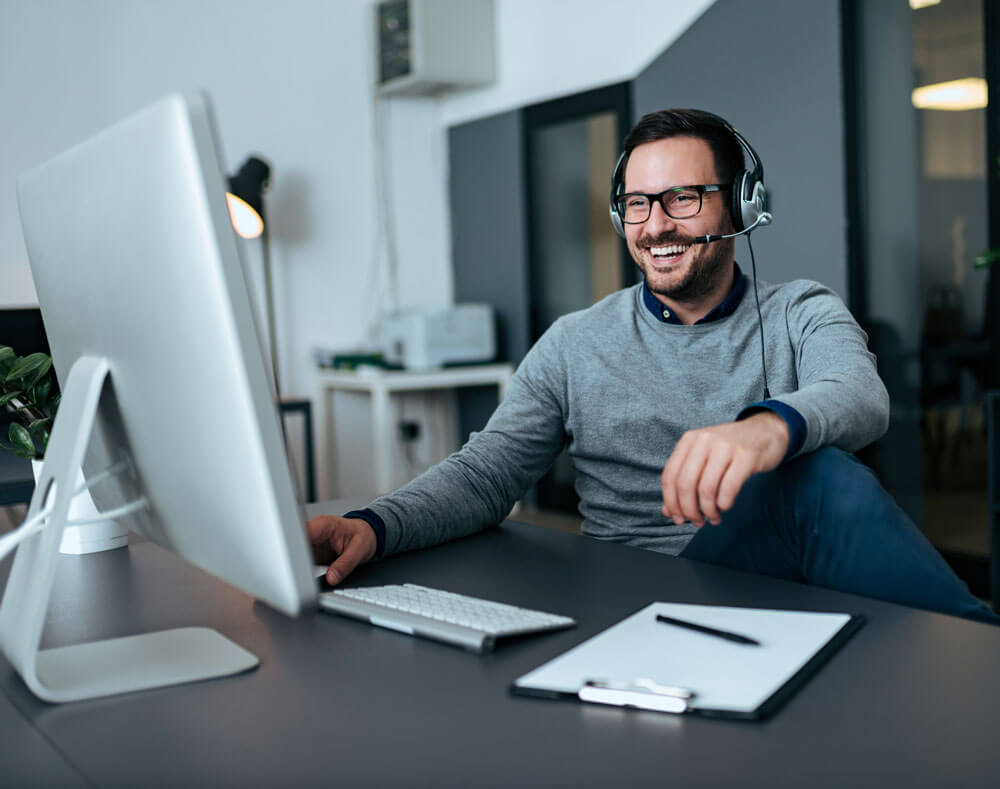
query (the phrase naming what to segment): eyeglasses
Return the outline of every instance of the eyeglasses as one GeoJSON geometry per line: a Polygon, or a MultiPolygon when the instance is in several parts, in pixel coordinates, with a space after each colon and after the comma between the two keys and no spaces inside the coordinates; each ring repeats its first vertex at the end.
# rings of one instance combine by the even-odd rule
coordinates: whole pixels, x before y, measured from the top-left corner
{"type": "Polygon", "coordinates": [[[618,213],[624,223],[631,224],[639,224],[649,220],[653,203],[658,202],[669,217],[676,219],[685,219],[694,217],[701,211],[704,193],[721,191],[730,185],[720,184],[705,184],[673,187],[656,194],[638,193],[628,193],[618,196],[615,201],[618,213]]]}

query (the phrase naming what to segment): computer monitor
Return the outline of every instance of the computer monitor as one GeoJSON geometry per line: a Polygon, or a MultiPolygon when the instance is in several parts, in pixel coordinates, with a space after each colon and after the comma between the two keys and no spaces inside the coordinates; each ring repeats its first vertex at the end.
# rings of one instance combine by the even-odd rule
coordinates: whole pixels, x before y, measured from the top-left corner
{"type": "Polygon", "coordinates": [[[291,616],[315,601],[316,589],[301,507],[296,495],[250,302],[241,254],[227,210],[223,170],[208,99],[201,95],[171,95],[18,178],[18,200],[32,274],[63,395],[28,518],[50,507],[46,528],[20,545],[0,610],[0,646],[35,694],[50,701],[67,701],[233,673],[256,666],[257,658],[210,629],[185,629],[39,651],[59,542],[78,468],[90,479],[110,468],[116,473],[90,490],[101,512],[144,498],[149,505],[127,517],[130,528],[291,616]]]}

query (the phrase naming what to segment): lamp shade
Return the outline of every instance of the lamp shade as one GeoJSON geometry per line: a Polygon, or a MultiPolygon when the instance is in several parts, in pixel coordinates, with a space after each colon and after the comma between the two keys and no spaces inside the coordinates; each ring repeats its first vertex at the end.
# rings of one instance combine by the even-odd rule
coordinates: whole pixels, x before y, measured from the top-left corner
{"type": "Polygon", "coordinates": [[[245,238],[256,238],[263,232],[264,222],[263,196],[270,183],[271,168],[269,164],[257,156],[249,156],[235,174],[228,179],[227,200],[232,223],[237,233],[245,238]]]}

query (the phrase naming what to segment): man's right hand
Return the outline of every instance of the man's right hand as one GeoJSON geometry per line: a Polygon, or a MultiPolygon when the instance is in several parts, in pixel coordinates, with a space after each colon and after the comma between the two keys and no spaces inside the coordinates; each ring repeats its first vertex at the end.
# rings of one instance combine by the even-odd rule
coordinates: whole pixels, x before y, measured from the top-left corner
{"type": "Polygon", "coordinates": [[[313,549],[314,558],[317,563],[329,565],[326,575],[326,580],[330,585],[335,586],[342,582],[357,566],[371,560],[375,555],[377,544],[375,534],[371,526],[363,519],[341,517],[326,515],[320,515],[309,520],[306,525],[307,534],[313,549]]]}

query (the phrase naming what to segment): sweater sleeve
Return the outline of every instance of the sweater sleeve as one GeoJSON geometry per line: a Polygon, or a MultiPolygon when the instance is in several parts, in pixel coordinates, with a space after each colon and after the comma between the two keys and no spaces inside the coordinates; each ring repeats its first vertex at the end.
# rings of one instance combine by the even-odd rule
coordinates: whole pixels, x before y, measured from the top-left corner
{"type": "Polygon", "coordinates": [[[799,450],[800,455],[830,444],[852,452],[879,438],[887,430],[889,417],[889,399],[887,391],[877,372],[874,355],[867,349],[867,336],[837,295],[818,283],[802,281],[786,308],[787,335],[794,346],[798,387],[797,391],[775,395],[775,399],[795,409],[806,421],[806,436],[799,450]]]}
{"type": "Polygon", "coordinates": [[[482,431],[473,434],[461,449],[398,490],[375,500],[370,507],[385,524],[384,555],[425,547],[461,537],[498,523],[508,515],[512,507],[549,467],[564,445],[565,365],[559,346],[564,332],[557,321],[526,355],[512,379],[506,395],[482,431]]]}

